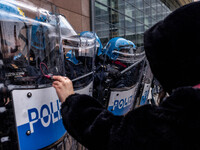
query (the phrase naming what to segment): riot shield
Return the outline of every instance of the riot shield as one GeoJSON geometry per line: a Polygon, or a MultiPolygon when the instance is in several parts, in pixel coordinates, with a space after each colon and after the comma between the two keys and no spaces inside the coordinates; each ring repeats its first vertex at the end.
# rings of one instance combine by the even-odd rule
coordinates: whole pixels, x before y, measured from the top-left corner
{"type": "Polygon", "coordinates": [[[145,56],[144,52],[136,52],[133,54],[129,54],[129,55],[121,53],[117,53],[120,55],[119,59],[121,63],[125,64],[125,61],[127,66],[127,67],[120,71],[120,74],[117,79],[107,79],[107,83],[108,81],[110,83],[109,88],[107,91],[109,91],[109,95],[106,95],[109,97],[108,106],[107,105],[108,110],[112,112],[115,115],[124,115],[132,109],[137,101],[139,89],[139,86],[141,82],[142,78],[142,72],[143,74],[145,56]]]}
{"type": "Polygon", "coordinates": [[[68,35],[76,34],[71,26],[66,27],[63,23],[62,16],[59,15],[55,6],[48,2],[42,0],[26,1],[4,0],[0,0],[0,81],[0,91],[1,95],[0,104],[0,116],[1,120],[0,131],[0,149],[18,149],[22,150],[41,149],[60,149],[65,147],[64,142],[66,139],[66,131],[62,123],[62,118],[60,112],[60,103],[55,90],[51,85],[52,84],[51,75],[65,75],[64,59],[64,55],[62,47],[62,42],[61,38],[63,34],[68,35]]]}
{"type": "Polygon", "coordinates": [[[142,80],[140,86],[140,91],[141,91],[138,98],[139,98],[135,107],[136,107],[147,104],[158,105],[162,102],[163,98],[166,96],[166,92],[163,89],[160,83],[156,80],[151,71],[148,61],[146,59],[144,71],[142,78],[142,80]]]}
{"type": "Polygon", "coordinates": [[[103,60],[103,64],[100,64],[100,68],[99,66],[96,67],[99,68],[96,72],[95,79],[95,89],[94,96],[110,111],[115,115],[124,115],[133,108],[138,90],[139,84],[141,82],[144,65],[144,61],[145,55],[144,51],[137,49],[135,45],[131,42],[121,37],[117,37],[110,40],[107,44],[104,49],[105,53],[103,60]]]}
{"type": "Polygon", "coordinates": [[[96,44],[95,35],[89,37],[82,35],[73,35],[75,36],[66,37],[62,37],[63,45],[63,49],[65,57],[65,72],[67,77],[68,77],[72,80],[75,92],[82,94],[92,95],[93,83],[93,73],[94,61],[94,57],[96,46],[96,44]]]}

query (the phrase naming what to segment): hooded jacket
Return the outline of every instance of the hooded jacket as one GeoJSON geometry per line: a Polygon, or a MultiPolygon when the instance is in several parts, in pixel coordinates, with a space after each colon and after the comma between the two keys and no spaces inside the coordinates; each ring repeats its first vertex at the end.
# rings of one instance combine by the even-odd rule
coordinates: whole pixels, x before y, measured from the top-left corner
{"type": "Polygon", "coordinates": [[[67,131],[79,142],[89,149],[94,150],[133,150],[131,149],[140,150],[150,149],[155,150],[200,150],[200,145],[198,135],[200,135],[200,113],[199,109],[200,103],[200,90],[189,87],[183,87],[177,89],[158,106],[151,105],[147,104],[134,109],[124,116],[115,116],[110,112],[103,108],[99,102],[90,96],[75,94],[68,97],[62,105],[62,111],[63,123],[67,131]]]}

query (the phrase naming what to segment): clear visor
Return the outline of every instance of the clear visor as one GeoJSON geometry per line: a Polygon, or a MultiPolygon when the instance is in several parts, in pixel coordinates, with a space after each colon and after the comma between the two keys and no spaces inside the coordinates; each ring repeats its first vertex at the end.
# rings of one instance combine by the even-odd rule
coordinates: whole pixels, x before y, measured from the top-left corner
{"type": "Polygon", "coordinates": [[[69,23],[68,21],[64,16],[60,15],[58,16],[60,25],[61,33],[61,38],[64,39],[71,36],[76,35],[77,35],[77,34],[70,24],[69,23]]]}
{"type": "Polygon", "coordinates": [[[68,38],[66,38],[62,40],[63,44],[63,49],[65,56],[65,66],[66,76],[68,76],[73,82],[74,88],[76,89],[81,88],[85,86],[90,83],[92,79],[93,69],[94,59],[94,55],[96,47],[96,41],[95,37],[92,37],[90,38],[82,36],[76,35],[77,36],[72,36],[68,38]]]}
{"type": "Polygon", "coordinates": [[[72,50],[76,51],[76,55],[79,56],[93,57],[94,55],[94,54],[96,47],[95,37],[91,38],[86,37],[82,37],[78,35],[74,36],[72,36],[64,39],[62,40],[63,42],[63,48],[65,55],[68,51],[72,50]]]}
{"type": "Polygon", "coordinates": [[[135,51],[132,49],[121,49],[120,51],[114,50],[113,53],[117,58],[116,60],[118,60],[125,63],[134,63],[143,58],[144,58],[145,54],[145,52],[137,53],[132,51],[135,51]],[[133,52],[130,52],[131,51],[133,52]]]}

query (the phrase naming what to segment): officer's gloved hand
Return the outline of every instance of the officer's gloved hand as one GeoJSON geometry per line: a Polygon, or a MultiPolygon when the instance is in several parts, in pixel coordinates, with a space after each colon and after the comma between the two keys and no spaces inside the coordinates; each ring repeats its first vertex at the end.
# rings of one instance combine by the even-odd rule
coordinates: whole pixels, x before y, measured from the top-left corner
{"type": "Polygon", "coordinates": [[[120,78],[121,74],[120,71],[116,68],[112,67],[108,67],[107,69],[108,73],[108,76],[114,79],[120,78]]]}

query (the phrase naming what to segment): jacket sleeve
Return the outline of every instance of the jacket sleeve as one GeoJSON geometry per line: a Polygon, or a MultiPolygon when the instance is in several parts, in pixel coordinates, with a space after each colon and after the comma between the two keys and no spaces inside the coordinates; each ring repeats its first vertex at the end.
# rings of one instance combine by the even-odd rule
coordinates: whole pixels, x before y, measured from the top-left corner
{"type": "Polygon", "coordinates": [[[173,149],[184,149],[185,144],[187,145],[189,139],[192,144],[195,140],[186,132],[194,134],[195,132],[198,136],[199,125],[199,121],[195,118],[199,118],[200,114],[198,110],[200,103],[200,90],[189,88],[181,88],[173,92],[170,96],[166,98],[160,106],[156,106],[147,104],[139,107],[132,110],[124,116],[115,116],[110,112],[102,107],[100,103],[95,99],[87,95],[83,95],[75,94],[68,97],[62,105],[61,111],[63,119],[63,123],[67,131],[79,142],[91,150],[116,150],[143,149],[160,149],[164,150],[173,149]],[[184,136],[184,142],[182,140],[184,136]]]}
{"type": "Polygon", "coordinates": [[[62,105],[61,108],[61,112],[63,120],[63,123],[65,127],[69,134],[73,136],[76,140],[85,146],[90,149],[102,149],[106,150],[110,139],[110,135],[112,131],[115,127],[119,125],[120,121],[123,117],[117,116],[115,116],[110,112],[102,107],[102,106],[97,100],[90,96],[86,95],[74,94],[75,95],[70,95],[62,105]]]}

